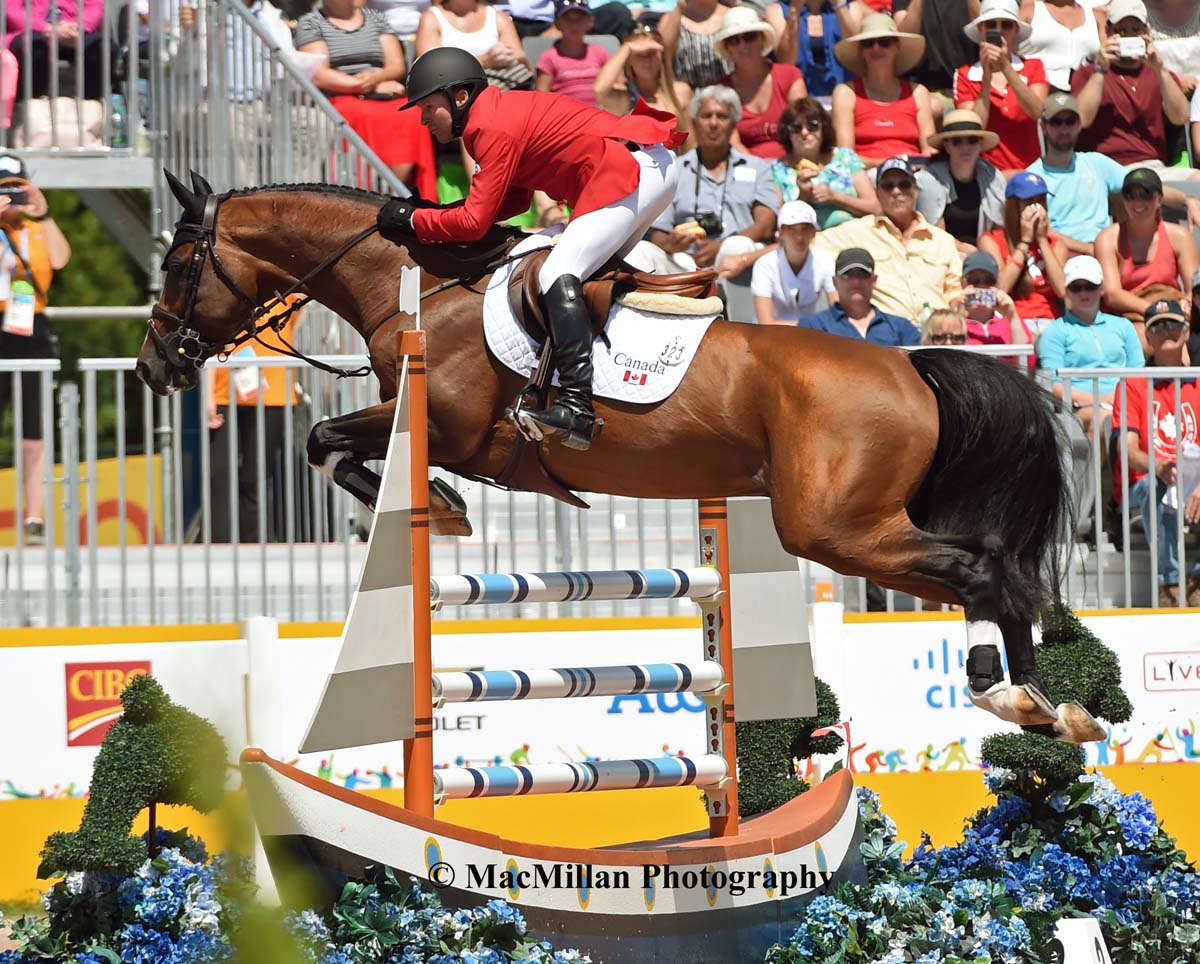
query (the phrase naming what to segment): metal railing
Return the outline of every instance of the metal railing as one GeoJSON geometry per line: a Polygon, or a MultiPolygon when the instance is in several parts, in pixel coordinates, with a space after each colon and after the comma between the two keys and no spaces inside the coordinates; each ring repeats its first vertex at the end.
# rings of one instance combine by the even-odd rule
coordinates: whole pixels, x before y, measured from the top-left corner
{"type": "MultiPolygon", "coordinates": [[[[0,378],[31,371],[38,379],[38,395],[46,436],[47,457],[40,484],[46,503],[46,548],[26,544],[20,524],[26,480],[18,457],[14,474],[14,538],[0,553],[0,625],[226,622],[260,612],[288,620],[341,620],[355,586],[370,522],[369,512],[304,461],[308,428],[319,419],[360,409],[374,402],[378,388],[372,379],[336,380],[293,359],[267,356],[230,358],[227,368],[280,370],[296,389],[295,404],[277,409],[278,447],[274,456],[267,445],[269,410],[260,392],[251,406],[224,405],[225,432],[208,429],[208,383],[196,391],[159,399],[132,376],[132,359],[83,359],[80,386],[60,385],[57,406],[52,393],[57,361],[0,361],[0,378]],[[241,505],[248,472],[257,504],[269,506],[246,531],[241,505]],[[229,536],[214,539],[213,518],[215,499],[229,508],[229,536]],[[214,480],[214,463],[231,451],[242,458],[225,458],[214,480]]],[[[434,537],[434,569],[441,573],[685,566],[695,553],[694,503],[584,495],[594,508],[584,513],[545,497],[499,490],[445,476],[467,499],[475,535],[466,539],[434,537]]],[[[1154,513],[1140,524],[1130,504],[1131,481],[1124,475],[1114,487],[1122,507],[1112,542],[1105,534],[1104,497],[1088,504],[1097,537],[1070,546],[1068,598],[1079,606],[1156,606],[1161,528],[1154,513]]],[[[849,609],[911,610],[920,604],[901,592],[868,593],[864,579],[844,578],[805,564],[810,596],[823,581],[849,609]]],[[[1195,425],[1200,416],[1185,405],[1181,385],[1196,375],[1195,369],[1079,370],[1060,372],[1067,378],[1169,379],[1175,387],[1177,425],[1195,425]]],[[[1079,439],[1076,477],[1104,493],[1109,432],[1079,439]]],[[[675,600],[610,603],[602,615],[684,614],[689,610],[675,600]]],[[[1186,572],[1200,557],[1184,526],[1175,535],[1181,602],[1186,600],[1186,572]]],[[[1194,468],[1180,474],[1175,496],[1182,505],[1200,474],[1199,449],[1194,468]]],[[[575,615],[570,603],[550,611],[505,610],[505,616],[575,615]]],[[[21,452],[21,399],[16,391],[12,451],[21,452]]],[[[499,616],[486,607],[444,613],[457,619],[499,616]]],[[[352,368],[364,359],[338,355],[321,360],[352,368]]],[[[987,353],[1028,353],[999,345],[987,353]]],[[[1120,444],[1129,436],[1127,423],[1115,436],[1120,444]]],[[[1125,411],[1124,380],[1116,393],[1125,411]]]]}
{"type": "MultiPolygon", "coordinates": [[[[1160,562],[1173,548],[1177,571],[1174,583],[1179,607],[1187,606],[1188,573],[1192,567],[1200,571],[1200,550],[1194,544],[1195,529],[1178,521],[1179,512],[1200,483],[1200,410],[1183,396],[1183,385],[1200,377],[1198,369],[1157,367],[1132,369],[1075,368],[1059,370],[1065,405],[1073,406],[1077,381],[1088,386],[1091,399],[1082,405],[1090,410],[1096,431],[1089,433],[1089,473],[1097,494],[1112,492],[1110,498],[1097,496],[1093,505],[1094,559],[1089,582],[1075,590],[1094,607],[1159,607],[1160,562]],[[1163,510],[1142,514],[1132,502],[1133,486],[1123,453],[1145,444],[1148,430],[1157,438],[1161,425],[1164,435],[1174,432],[1177,468],[1173,485],[1157,485],[1144,501],[1150,509],[1165,499],[1163,510]],[[1146,407],[1130,412],[1128,390],[1131,382],[1141,383],[1146,407]],[[1154,382],[1169,384],[1167,411],[1161,411],[1154,397],[1154,382]],[[1111,403],[1102,398],[1100,381],[1118,379],[1111,403]],[[1165,517],[1167,529],[1174,528],[1174,546],[1169,546],[1160,515],[1165,517]],[[1131,424],[1141,440],[1129,438],[1131,424]],[[1119,413],[1119,428],[1113,428],[1119,413]]],[[[1146,446],[1147,479],[1154,480],[1160,466],[1155,444],[1146,446]]]]}
{"type": "MultiPolygon", "coordinates": [[[[272,33],[270,21],[262,20],[238,0],[213,0],[199,7],[197,29],[181,34],[173,56],[157,63],[161,140],[160,164],[181,175],[195,168],[219,190],[279,183],[336,183],[395,194],[408,194],[403,184],[341,116],[306,74],[303,57],[281,46],[272,33]]],[[[160,182],[155,192],[156,233],[170,232],[178,206],[160,182]]]]}
{"type": "MultiPolygon", "coordinates": [[[[93,153],[99,150],[119,150],[134,154],[149,154],[152,145],[146,115],[152,96],[142,62],[162,58],[167,39],[158,0],[153,1],[145,21],[138,14],[137,3],[124,0],[101,0],[97,4],[77,2],[73,13],[51,2],[48,24],[34,23],[31,0],[21,5],[0,6],[0,35],[16,34],[4,55],[0,53],[0,91],[16,90],[9,124],[5,124],[0,135],[4,146],[33,151],[93,153]]],[[[7,117],[10,107],[6,100],[2,109],[7,117]]]]}
{"type": "MultiPolygon", "coordinates": [[[[225,404],[222,432],[208,428],[210,387],[204,379],[196,391],[160,398],[133,377],[134,359],[82,359],[80,385],[62,384],[57,407],[62,464],[50,468],[54,451],[49,448],[44,486],[48,511],[46,547],[16,546],[0,549],[1,625],[29,625],[223,622],[262,613],[290,621],[342,620],[357,582],[371,514],[327,478],[305,465],[304,442],[312,423],[373,404],[378,388],[372,379],[335,379],[287,357],[231,357],[229,374],[246,369],[281,370],[297,391],[295,404],[274,408],[277,451],[273,458],[268,445],[270,409],[260,391],[252,405],[225,404]],[[247,483],[260,512],[247,533],[241,510],[247,483]],[[229,534],[214,539],[213,522],[218,501],[228,508],[229,534]]],[[[436,572],[463,572],[686,566],[696,553],[695,503],[589,497],[594,509],[584,513],[545,497],[470,484],[462,488],[476,533],[468,539],[434,537],[433,555],[436,572]]],[[[689,612],[679,600],[636,600],[591,607],[588,614],[663,615],[689,612]]],[[[58,362],[0,363],[0,374],[16,369],[41,371],[43,408],[53,414],[51,378],[58,362]]],[[[506,607],[503,616],[576,615],[574,603],[553,607],[506,607]]],[[[488,606],[445,610],[448,617],[487,618],[500,613],[488,606]]],[[[366,361],[361,356],[321,356],[328,363],[352,368],[366,361]]]]}

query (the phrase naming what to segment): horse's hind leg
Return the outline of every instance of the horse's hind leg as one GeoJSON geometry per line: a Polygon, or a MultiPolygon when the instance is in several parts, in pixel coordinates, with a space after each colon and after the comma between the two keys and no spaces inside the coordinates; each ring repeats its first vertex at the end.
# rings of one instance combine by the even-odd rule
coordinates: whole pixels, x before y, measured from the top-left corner
{"type": "Polygon", "coordinates": [[[965,611],[968,641],[968,693],[974,703],[1007,721],[1024,725],[1053,724],[1059,717],[1036,673],[1031,644],[1014,631],[1011,646],[1005,646],[1009,656],[1011,684],[1005,680],[998,647],[1001,623],[1004,619],[1002,597],[1003,560],[1001,542],[993,537],[955,539],[929,533],[915,527],[905,512],[881,523],[863,528],[851,525],[834,528],[844,536],[819,559],[841,572],[866,576],[884,585],[917,596],[948,602],[961,602],[965,611]]]}
{"type": "MultiPolygon", "coordinates": [[[[392,400],[357,412],[323,420],[312,427],[307,444],[307,458],[310,465],[327,476],[373,511],[378,501],[382,481],[380,476],[365,465],[365,459],[385,459],[394,419],[396,401],[392,400]]],[[[469,536],[472,531],[465,504],[452,488],[439,479],[430,481],[429,498],[431,531],[440,535],[469,536]]]]}

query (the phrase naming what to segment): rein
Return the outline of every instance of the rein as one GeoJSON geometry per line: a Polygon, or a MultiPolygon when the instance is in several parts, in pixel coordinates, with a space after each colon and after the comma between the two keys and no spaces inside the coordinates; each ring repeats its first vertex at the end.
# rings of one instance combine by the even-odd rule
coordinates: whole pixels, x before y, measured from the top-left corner
{"type": "MultiPolygon", "coordinates": [[[[379,230],[376,223],[363,229],[283,292],[276,292],[270,301],[261,306],[239,286],[226,269],[216,249],[216,219],[222,197],[210,194],[206,199],[201,225],[177,222],[176,232],[167,256],[178,246],[189,241],[195,244],[184,282],[186,294],[183,315],[177,315],[155,303],[147,330],[161,357],[176,368],[201,368],[209,358],[227,359],[237,348],[252,340],[273,352],[302,360],[312,367],[340,378],[368,376],[373,369],[368,365],[353,370],[338,368],[307,356],[283,339],[281,332],[292,315],[314,299],[307,294],[288,305],[281,313],[264,321],[262,317],[285,302],[315,277],[334,266],[354,248],[379,230]],[[209,258],[219,279],[232,294],[253,307],[250,315],[232,340],[218,344],[204,340],[191,323],[203,270],[209,258]],[[260,336],[268,329],[273,330],[282,347],[264,342],[260,336]],[[155,320],[170,324],[174,327],[164,336],[155,325],[155,320]]],[[[524,256],[510,254],[487,265],[477,274],[463,278],[446,280],[419,294],[420,301],[458,286],[466,287],[483,276],[524,256]]],[[[369,330],[374,330],[402,311],[398,306],[382,318],[369,330]]]]}

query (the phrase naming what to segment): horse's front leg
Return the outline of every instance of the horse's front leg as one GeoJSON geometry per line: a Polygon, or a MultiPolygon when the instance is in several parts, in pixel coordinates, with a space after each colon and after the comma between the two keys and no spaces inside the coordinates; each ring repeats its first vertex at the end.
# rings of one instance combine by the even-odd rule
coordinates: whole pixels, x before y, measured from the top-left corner
{"type": "MultiPolygon", "coordinates": [[[[327,476],[373,511],[378,501],[382,478],[363,463],[368,459],[386,459],[395,413],[395,399],[346,415],[322,420],[312,428],[307,443],[307,459],[311,466],[327,476]]],[[[431,529],[435,534],[469,536],[472,530],[466,514],[466,505],[452,488],[440,480],[430,482],[429,496],[431,529]]]]}

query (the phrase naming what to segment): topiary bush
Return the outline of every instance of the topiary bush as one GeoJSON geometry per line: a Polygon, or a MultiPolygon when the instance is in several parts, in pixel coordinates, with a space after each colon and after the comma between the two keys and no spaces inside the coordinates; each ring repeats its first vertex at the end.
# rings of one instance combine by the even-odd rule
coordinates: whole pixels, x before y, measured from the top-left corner
{"type": "Polygon", "coordinates": [[[144,839],[130,836],[134,819],[146,807],[155,804],[188,805],[201,812],[209,812],[221,802],[228,756],[224,742],[213,724],[173,702],[151,676],[137,676],[122,693],[123,716],[110,728],[94,764],[89,796],[79,830],[54,833],[46,840],[37,876],[45,878],[81,871],[103,871],[120,874],[130,874],[149,857],[144,839]]]}
{"type": "Polygon", "coordinates": [[[843,745],[843,739],[834,732],[814,737],[814,731],[836,725],[841,719],[840,709],[836,696],[828,685],[816,678],[817,714],[812,717],[777,720],[740,722],[736,723],[739,815],[746,817],[778,807],[809,789],[809,783],[797,776],[795,761],[816,755],[834,753],[843,745]]]}
{"type": "Polygon", "coordinates": [[[1069,607],[1059,604],[1048,609],[1041,622],[1041,644],[1035,648],[1039,670],[1051,693],[1057,702],[1078,701],[1095,717],[1114,723],[1127,722],[1132,714],[1132,705],[1121,686],[1121,674],[1119,661],[1114,651],[1105,645],[1083,624],[1069,607]]]}

